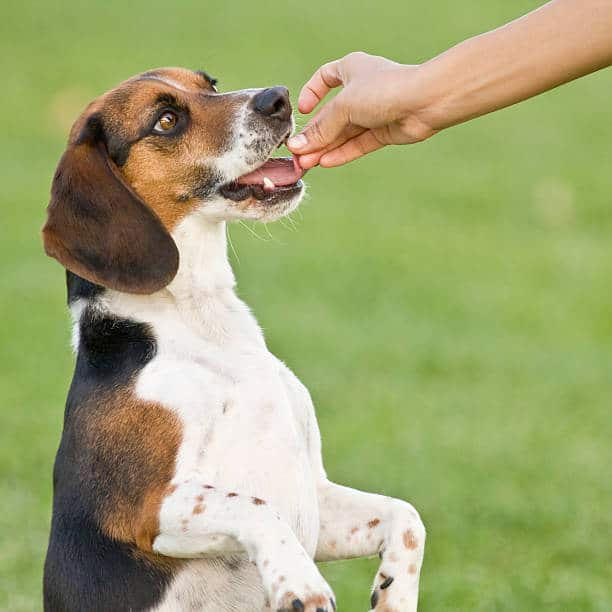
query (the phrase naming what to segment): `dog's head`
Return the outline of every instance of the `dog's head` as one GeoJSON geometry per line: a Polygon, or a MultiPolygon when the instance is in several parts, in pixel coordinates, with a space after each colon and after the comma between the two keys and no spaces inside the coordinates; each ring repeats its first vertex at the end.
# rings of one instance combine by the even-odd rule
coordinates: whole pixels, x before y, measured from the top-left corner
{"type": "Polygon", "coordinates": [[[217,221],[247,219],[271,221],[295,209],[303,193],[302,171],[292,159],[270,159],[272,152],[284,142],[294,127],[287,89],[279,87],[218,93],[213,79],[203,72],[172,68],[149,71],[128,80],[91,103],[72,127],[67,150],[61,159],[54,178],[43,237],[46,252],[71,271],[92,282],[120,291],[149,294],[166,286],[177,273],[179,253],[170,233],[183,219],[196,213],[217,221]]]}

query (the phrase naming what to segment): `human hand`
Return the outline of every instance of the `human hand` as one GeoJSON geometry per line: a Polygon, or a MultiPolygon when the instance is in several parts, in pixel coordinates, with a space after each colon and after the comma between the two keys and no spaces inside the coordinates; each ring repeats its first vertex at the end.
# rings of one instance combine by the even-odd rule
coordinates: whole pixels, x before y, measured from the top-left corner
{"type": "Polygon", "coordinates": [[[319,68],[301,90],[298,103],[299,111],[305,114],[310,113],[333,88],[344,87],[337,96],[325,104],[306,126],[302,133],[288,140],[288,148],[298,157],[300,165],[306,169],[319,165],[326,167],[339,166],[387,145],[416,143],[433,135],[436,131],[427,121],[423,110],[427,107],[418,97],[419,66],[403,65],[379,56],[374,56],[361,52],[354,52],[340,59],[327,63],[319,68]]]}
{"type": "Polygon", "coordinates": [[[608,0],[552,0],[523,17],[495,30],[469,39],[421,65],[402,65],[381,57],[356,52],[321,66],[301,90],[298,107],[302,113],[310,113],[331,89],[342,86],[340,93],[320,109],[301,134],[288,140],[288,147],[305,170],[318,164],[327,167],[341,165],[390,144],[403,144],[419,142],[444,129],[516,103],[612,64],[612,3],[608,0]]]}

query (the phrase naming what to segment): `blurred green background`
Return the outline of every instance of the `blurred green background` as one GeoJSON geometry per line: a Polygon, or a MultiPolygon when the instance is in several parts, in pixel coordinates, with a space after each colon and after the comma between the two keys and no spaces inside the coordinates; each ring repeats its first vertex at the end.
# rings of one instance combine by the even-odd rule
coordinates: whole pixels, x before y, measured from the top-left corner
{"type": "MultiPolygon", "coordinates": [[[[385,150],[339,170],[314,170],[307,176],[310,196],[293,218],[269,227],[231,227],[240,293],[253,308],[267,334],[270,347],[294,369],[310,389],[318,409],[328,473],[336,481],[410,500],[421,512],[430,534],[422,580],[421,611],[608,611],[612,609],[612,296],[612,71],[607,70],[516,107],[451,130],[417,146],[385,150]]],[[[222,90],[287,83],[294,95],[318,64],[358,48],[412,63],[422,61],[464,38],[496,26],[537,6],[540,2],[497,0],[425,0],[351,3],[311,2],[41,2],[5,0],[2,11],[0,53],[2,92],[0,271],[0,610],[40,610],[41,574],[50,517],[52,463],[62,427],[63,405],[72,370],[63,270],[43,256],[39,236],[51,178],[71,123],[86,102],[123,79],[153,66],[176,65],[205,69],[219,77],[222,90]]],[[[375,559],[325,565],[324,571],[335,588],[341,610],[366,610],[375,559]]]]}

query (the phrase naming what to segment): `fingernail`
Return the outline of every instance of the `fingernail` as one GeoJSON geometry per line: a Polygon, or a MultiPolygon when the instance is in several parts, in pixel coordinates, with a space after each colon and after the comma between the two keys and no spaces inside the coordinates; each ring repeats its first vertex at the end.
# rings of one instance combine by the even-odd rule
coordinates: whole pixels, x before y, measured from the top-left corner
{"type": "Polygon", "coordinates": [[[307,139],[304,134],[300,134],[293,137],[289,138],[287,144],[289,148],[302,149],[307,143],[307,139]]]}

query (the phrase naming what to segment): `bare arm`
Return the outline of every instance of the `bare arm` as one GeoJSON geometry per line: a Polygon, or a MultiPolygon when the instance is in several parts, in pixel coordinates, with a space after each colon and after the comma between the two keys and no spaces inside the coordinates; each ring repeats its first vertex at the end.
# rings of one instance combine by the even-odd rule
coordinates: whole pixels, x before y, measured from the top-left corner
{"type": "Polygon", "coordinates": [[[420,66],[401,65],[382,58],[356,53],[326,64],[317,70],[300,93],[299,110],[310,113],[332,88],[343,86],[343,90],[320,110],[303,132],[304,139],[290,139],[289,148],[298,156],[303,167],[340,165],[389,144],[407,144],[421,141],[446,128],[516,103],[612,64],[612,0],[553,0],[538,9],[498,29],[465,41],[420,66]]]}

